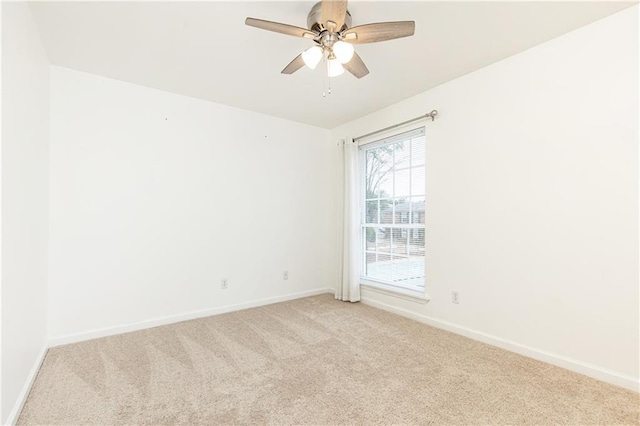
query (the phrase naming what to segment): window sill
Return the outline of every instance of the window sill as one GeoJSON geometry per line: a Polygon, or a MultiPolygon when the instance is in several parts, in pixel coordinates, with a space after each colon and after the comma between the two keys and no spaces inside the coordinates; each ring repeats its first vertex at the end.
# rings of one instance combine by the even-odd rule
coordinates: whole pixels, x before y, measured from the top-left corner
{"type": "Polygon", "coordinates": [[[361,279],[360,282],[361,287],[374,292],[390,296],[399,298],[418,303],[425,304],[430,301],[430,297],[426,293],[397,287],[367,280],[361,279]]]}

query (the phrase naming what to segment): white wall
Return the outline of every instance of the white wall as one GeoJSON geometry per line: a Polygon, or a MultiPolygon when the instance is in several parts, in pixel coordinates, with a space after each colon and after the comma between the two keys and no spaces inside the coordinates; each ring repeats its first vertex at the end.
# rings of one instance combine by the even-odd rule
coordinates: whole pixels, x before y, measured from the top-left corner
{"type": "Polygon", "coordinates": [[[46,308],[47,286],[46,280],[47,264],[46,254],[48,227],[48,182],[49,102],[49,64],[28,6],[21,2],[2,2],[2,127],[1,168],[2,213],[1,334],[1,389],[0,418],[3,423],[14,420],[26,391],[43,355],[46,342],[46,308]]]}
{"type": "Polygon", "coordinates": [[[357,136],[438,109],[440,113],[434,123],[427,124],[427,292],[433,299],[424,305],[363,289],[364,301],[632,388],[638,389],[639,339],[638,238],[638,6],[634,7],[333,130],[333,141],[345,135],[357,136]],[[460,305],[451,304],[451,290],[460,292],[460,305]]]}
{"type": "Polygon", "coordinates": [[[139,322],[270,298],[326,289],[334,285],[335,271],[334,241],[335,215],[327,214],[333,207],[335,145],[329,143],[329,131],[281,119],[57,67],[51,69],[50,241],[49,331],[52,339],[139,322]],[[229,288],[221,291],[220,279],[227,277],[229,288]],[[285,282],[281,274],[288,269],[290,278],[285,282]]]}

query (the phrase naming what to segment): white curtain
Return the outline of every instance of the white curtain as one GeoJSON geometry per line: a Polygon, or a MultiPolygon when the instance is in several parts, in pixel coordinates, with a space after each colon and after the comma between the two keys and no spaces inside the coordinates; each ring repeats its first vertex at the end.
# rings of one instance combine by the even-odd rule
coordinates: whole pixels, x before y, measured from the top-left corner
{"type": "Polygon", "coordinates": [[[356,302],[360,300],[360,244],[360,212],[359,169],[358,164],[359,152],[357,143],[353,142],[351,138],[345,138],[343,145],[343,195],[342,234],[342,268],[341,281],[335,295],[336,299],[345,301],[356,302]]]}

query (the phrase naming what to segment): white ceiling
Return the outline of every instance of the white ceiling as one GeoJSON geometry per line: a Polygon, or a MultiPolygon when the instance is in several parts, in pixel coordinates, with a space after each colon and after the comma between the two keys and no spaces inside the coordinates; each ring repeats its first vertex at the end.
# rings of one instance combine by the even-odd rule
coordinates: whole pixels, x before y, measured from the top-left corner
{"type": "Polygon", "coordinates": [[[326,128],[332,128],[492,63],[630,6],[636,2],[376,2],[354,1],[349,4],[354,26],[366,23],[399,20],[416,20],[416,33],[413,37],[366,45],[357,45],[356,49],[369,68],[371,74],[359,80],[348,74],[332,79],[333,94],[323,99],[323,76],[319,66],[315,71],[304,68],[292,75],[280,75],[281,68],[313,42],[245,26],[244,19],[249,16],[305,27],[307,13],[315,2],[236,2],[52,2],[32,3],[31,7],[51,62],[58,65],[138,84],[285,118],[326,128]]]}

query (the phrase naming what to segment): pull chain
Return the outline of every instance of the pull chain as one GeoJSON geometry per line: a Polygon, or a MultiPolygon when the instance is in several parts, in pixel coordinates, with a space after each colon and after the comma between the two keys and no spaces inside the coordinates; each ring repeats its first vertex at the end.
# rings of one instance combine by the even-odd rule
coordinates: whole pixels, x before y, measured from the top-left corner
{"type": "MultiPolygon", "coordinates": [[[[326,54],[323,58],[323,62],[324,62],[326,66],[324,67],[327,71],[323,73],[323,96],[325,99],[327,95],[328,77],[328,62],[326,59],[326,54]]],[[[330,86],[328,92],[330,95],[330,86]]]]}
{"type": "Polygon", "coordinates": [[[331,77],[329,77],[329,61],[328,56],[329,55],[325,54],[322,59],[324,63],[325,72],[323,74],[323,97],[326,98],[327,96],[332,94],[331,83],[331,77]]]}
{"type": "Polygon", "coordinates": [[[328,89],[328,93],[329,95],[332,93],[331,88],[331,78],[329,75],[329,66],[330,62],[328,58],[327,59],[327,71],[328,89]]]}
{"type": "Polygon", "coordinates": [[[329,72],[329,60],[325,58],[324,59],[324,60],[326,64],[326,72],[323,77],[324,84],[325,90],[323,93],[323,97],[326,97],[327,94],[331,95],[332,92],[331,87],[331,78],[328,76],[329,72]]]}

